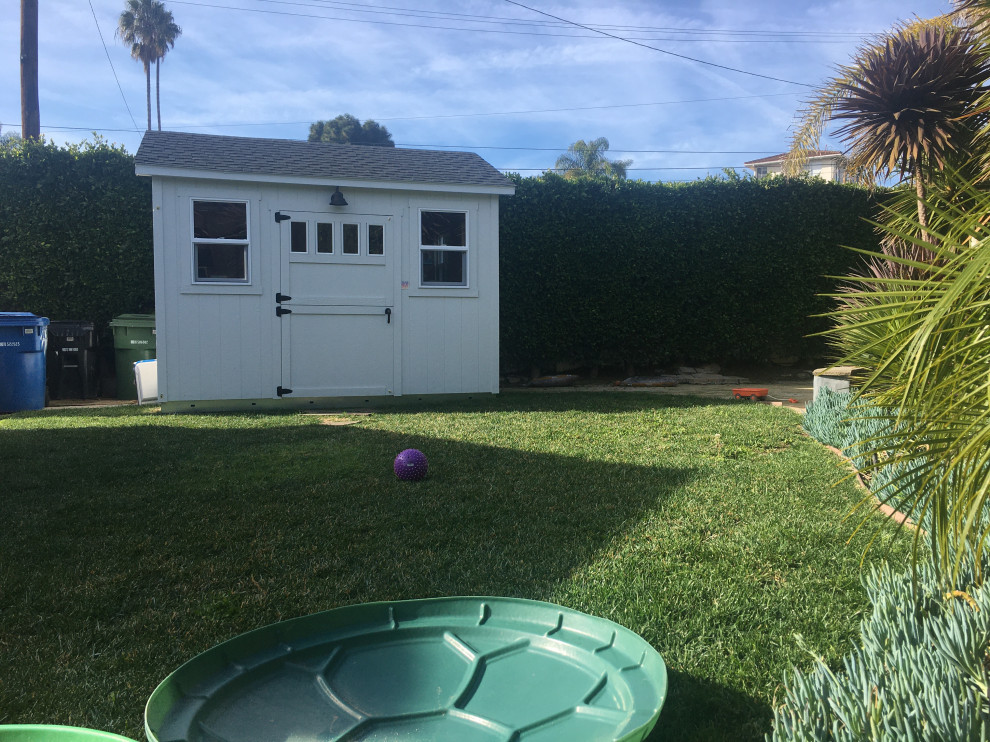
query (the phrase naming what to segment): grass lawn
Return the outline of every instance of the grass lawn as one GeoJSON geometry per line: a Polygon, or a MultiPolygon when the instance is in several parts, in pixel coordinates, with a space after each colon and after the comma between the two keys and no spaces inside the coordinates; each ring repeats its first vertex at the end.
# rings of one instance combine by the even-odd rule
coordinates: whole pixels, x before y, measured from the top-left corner
{"type": "MultiPolygon", "coordinates": [[[[377,412],[345,427],[325,424],[340,415],[163,416],[145,408],[47,411],[0,418],[0,723],[60,723],[98,728],[143,740],[143,705],[158,682],[190,657],[236,634],[276,621],[357,602],[451,595],[502,595],[547,600],[618,621],[653,643],[669,666],[670,693],[652,740],[762,740],[786,667],[811,664],[793,635],[833,661],[850,645],[866,602],[859,580],[861,554],[878,521],[847,542],[859,519],[843,519],[860,495],[849,482],[833,487],[840,473],[834,456],[800,432],[799,417],[790,411],[746,403],[632,393],[508,393],[475,402],[377,412]],[[390,469],[396,452],[419,447],[430,459],[430,476],[419,484],[398,482],[390,469]]],[[[910,541],[885,525],[869,558],[903,560],[910,541]]]]}

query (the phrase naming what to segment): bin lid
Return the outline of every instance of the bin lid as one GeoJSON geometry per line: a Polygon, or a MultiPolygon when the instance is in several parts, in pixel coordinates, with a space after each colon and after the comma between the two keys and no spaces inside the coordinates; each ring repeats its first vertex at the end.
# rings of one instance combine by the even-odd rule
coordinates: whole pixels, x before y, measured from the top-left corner
{"type": "Polygon", "coordinates": [[[0,312],[0,326],[33,326],[40,327],[49,325],[49,318],[45,317],[40,317],[32,313],[22,312],[0,312]]]}
{"type": "Polygon", "coordinates": [[[94,322],[86,320],[51,320],[50,325],[51,328],[79,328],[80,332],[93,331],[95,326],[94,322]]]}
{"type": "Polygon", "coordinates": [[[109,325],[112,327],[122,326],[135,327],[155,327],[155,314],[121,314],[110,321],[109,325]]]}

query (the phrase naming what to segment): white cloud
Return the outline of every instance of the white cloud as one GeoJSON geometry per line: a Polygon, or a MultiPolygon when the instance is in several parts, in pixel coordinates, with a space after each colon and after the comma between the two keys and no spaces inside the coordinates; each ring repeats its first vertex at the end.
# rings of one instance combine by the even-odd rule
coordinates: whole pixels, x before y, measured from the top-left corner
{"type": "MultiPolygon", "coordinates": [[[[162,66],[162,97],[164,126],[215,126],[214,132],[256,136],[305,137],[309,122],[349,112],[362,118],[396,119],[385,122],[398,142],[557,148],[553,151],[478,150],[497,166],[547,168],[571,141],[605,135],[614,149],[741,150],[772,153],[785,150],[799,96],[497,116],[450,117],[456,114],[572,108],[738,96],[811,90],[704,65],[609,39],[471,32],[326,20],[285,14],[349,15],[343,11],[252,0],[223,0],[216,4],[242,7],[242,11],[165,1],[184,32],[162,66]],[[230,127],[232,123],[285,122],[281,125],[230,127]]],[[[930,16],[948,9],[948,0],[835,0],[795,3],[790,0],[701,0],[695,3],[661,4],[651,0],[626,0],[612,4],[577,0],[533,6],[583,23],[655,29],[632,36],[671,39],[678,29],[753,31],[806,31],[820,34],[800,44],[646,41],[668,51],[775,77],[818,84],[855,49],[855,39],[821,35],[825,32],[879,31],[912,14],[930,16]]],[[[86,3],[70,0],[47,0],[41,7],[41,124],[113,129],[132,126],[86,3]]],[[[113,33],[123,0],[92,0],[111,58],[139,129],[145,121],[144,73],[113,33]]],[[[676,155],[633,153],[634,166],[737,165],[758,155],[676,155]]],[[[0,121],[6,127],[20,124],[18,65],[0,65],[0,121]]],[[[540,21],[549,20],[504,2],[469,0],[456,5],[456,13],[540,21]]],[[[0,18],[0,47],[14,51],[19,43],[16,13],[0,18]]],[[[450,13],[452,5],[441,0],[389,0],[388,5],[450,13]]],[[[366,16],[401,24],[465,25],[393,14],[366,16]]],[[[635,172],[642,177],[696,177],[701,171],[635,172]]],[[[141,136],[136,132],[107,134],[134,151],[141,136]]],[[[491,24],[490,29],[547,31],[547,27],[491,24]]],[[[83,130],[52,135],[77,140],[89,135],[83,130]]]]}

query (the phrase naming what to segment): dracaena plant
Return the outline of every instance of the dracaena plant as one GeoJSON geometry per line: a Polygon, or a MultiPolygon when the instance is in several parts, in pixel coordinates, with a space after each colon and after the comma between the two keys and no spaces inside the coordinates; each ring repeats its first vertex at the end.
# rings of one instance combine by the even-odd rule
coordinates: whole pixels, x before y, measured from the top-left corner
{"type": "Polygon", "coordinates": [[[928,243],[927,184],[948,166],[961,171],[980,145],[976,137],[987,117],[979,105],[990,78],[990,64],[983,38],[951,14],[931,19],[911,22],[868,41],[808,103],[792,142],[789,170],[799,169],[809,150],[817,148],[827,126],[832,122],[842,123],[835,133],[848,145],[848,169],[870,183],[892,175],[910,178],[915,186],[919,233],[928,243]]]}

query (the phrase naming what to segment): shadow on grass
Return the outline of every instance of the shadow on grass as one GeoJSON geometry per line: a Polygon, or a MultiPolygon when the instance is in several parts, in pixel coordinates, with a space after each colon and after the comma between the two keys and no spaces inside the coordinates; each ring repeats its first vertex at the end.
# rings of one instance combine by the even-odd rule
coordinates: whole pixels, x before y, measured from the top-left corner
{"type": "Polygon", "coordinates": [[[771,728],[772,710],[766,702],[721,684],[711,682],[668,667],[669,694],[657,724],[645,742],[737,742],[741,740],[763,740],[771,728]]]}
{"type": "MultiPolygon", "coordinates": [[[[6,535],[0,542],[0,643],[7,655],[0,664],[0,723],[37,721],[84,725],[141,737],[141,710],[153,687],[181,663],[221,641],[258,626],[351,603],[451,595],[495,595],[547,599],[575,571],[607,550],[610,542],[696,476],[692,467],[638,466],[367,429],[284,422],[270,427],[187,427],[171,425],[0,431],[6,495],[0,505],[6,535]],[[391,468],[395,453],[412,446],[429,452],[430,477],[419,483],[397,482],[391,468]]],[[[768,723],[767,705],[732,690],[671,673],[672,692],[661,721],[665,739],[760,739],[738,731],[768,723]]],[[[640,410],[645,402],[632,395],[534,395],[525,394],[499,405],[500,410],[640,410]]],[[[698,400],[669,397],[663,406],[691,407],[698,400]]]]}
{"type": "MultiPolygon", "coordinates": [[[[497,395],[468,395],[437,400],[427,395],[407,395],[381,405],[355,403],[351,406],[340,408],[321,407],[317,402],[310,408],[279,410],[275,409],[211,412],[206,408],[202,411],[189,411],[175,414],[197,418],[310,414],[318,413],[341,414],[354,410],[369,411],[375,414],[405,414],[455,412],[513,411],[526,412],[575,410],[608,413],[641,411],[647,409],[680,409],[746,405],[751,403],[731,399],[685,395],[671,395],[634,390],[612,391],[589,391],[517,390],[508,389],[497,395]]],[[[149,415],[169,417],[152,406],[118,405],[100,408],[58,407],[0,415],[0,421],[49,417],[103,420],[149,415]]]]}

